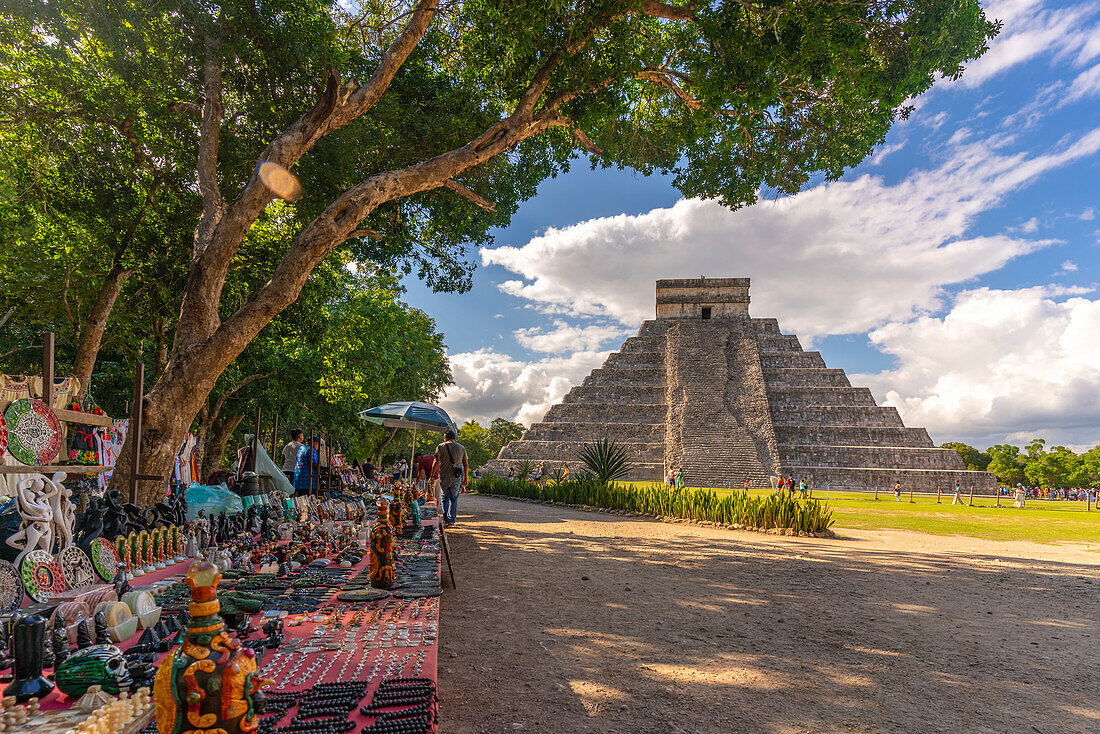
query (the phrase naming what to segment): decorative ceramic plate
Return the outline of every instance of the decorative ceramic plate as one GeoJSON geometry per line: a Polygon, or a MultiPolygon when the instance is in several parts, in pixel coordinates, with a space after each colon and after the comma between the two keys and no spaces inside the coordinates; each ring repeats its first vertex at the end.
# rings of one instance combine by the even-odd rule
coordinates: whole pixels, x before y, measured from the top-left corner
{"type": "Polygon", "coordinates": [[[8,450],[20,462],[30,465],[46,465],[57,456],[61,445],[61,426],[56,414],[47,404],[37,399],[22,398],[11,403],[4,413],[8,434],[8,450]]]}
{"type": "Polygon", "coordinates": [[[20,575],[9,561],[0,560],[0,613],[10,613],[21,607],[24,596],[23,584],[20,575]]]}
{"type": "Polygon", "coordinates": [[[86,553],[80,548],[76,546],[69,546],[61,551],[57,558],[66,585],[71,589],[76,589],[95,583],[95,574],[92,563],[86,553]]]}
{"type": "Polygon", "coordinates": [[[343,591],[337,595],[337,600],[354,602],[359,601],[370,601],[383,599],[390,596],[390,592],[383,589],[367,588],[365,589],[343,591]]]}
{"type": "Polygon", "coordinates": [[[62,571],[56,560],[47,552],[39,549],[31,551],[23,558],[21,571],[23,583],[28,595],[37,602],[46,602],[54,595],[64,592],[66,587],[62,571]]]}
{"type": "Polygon", "coordinates": [[[90,546],[92,565],[99,577],[105,581],[112,581],[117,571],[120,562],[115,547],[107,540],[101,537],[93,540],[90,546]]]}

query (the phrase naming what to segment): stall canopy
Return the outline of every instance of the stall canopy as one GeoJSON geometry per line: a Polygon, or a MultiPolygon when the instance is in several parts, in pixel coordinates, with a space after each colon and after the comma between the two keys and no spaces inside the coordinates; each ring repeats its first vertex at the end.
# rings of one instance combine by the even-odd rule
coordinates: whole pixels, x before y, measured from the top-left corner
{"type": "MultiPolygon", "coordinates": [[[[449,430],[457,433],[457,429],[446,411],[435,405],[417,401],[404,401],[384,404],[359,412],[358,417],[365,421],[392,428],[404,428],[413,430],[412,449],[415,453],[416,431],[420,429],[442,433],[449,430]]],[[[410,455],[410,468],[414,479],[416,469],[410,455]]]]}

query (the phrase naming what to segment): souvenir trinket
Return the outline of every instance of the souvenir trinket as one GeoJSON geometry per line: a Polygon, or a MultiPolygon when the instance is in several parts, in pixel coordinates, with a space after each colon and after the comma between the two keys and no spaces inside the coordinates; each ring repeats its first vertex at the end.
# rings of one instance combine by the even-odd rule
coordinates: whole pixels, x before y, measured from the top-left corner
{"type": "Polygon", "coordinates": [[[99,577],[104,581],[112,581],[117,573],[120,560],[113,545],[102,537],[94,539],[90,545],[92,565],[99,577]]]}
{"type": "Polygon", "coordinates": [[[7,432],[7,449],[19,462],[32,466],[49,464],[57,456],[61,446],[61,425],[52,408],[43,401],[31,398],[21,398],[12,402],[5,411],[4,416],[7,432]]]}
{"type": "Polygon", "coordinates": [[[42,675],[44,642],[47,620],[38,614],[24,615],[17,614],[13,622],[12,649],[14,659],[13,682],[4,689],[3,696],[15,696],[18,702],[24,702],[35,697],[41,699],[54,690],[54,684],[42,675]]]}
{"type": "Polygon", "coordinates": [[[95,581],[95,575],[91,561],[82,549],[76,546],[70,546],[63,549],[58,556],[58,562],[65,582],[70,589],[75,589],[90,585],[95,581]]]}
{"type": "Polygon", "coordinates": [[[56,669],[55,676],[58,688],[67,695],[77,697],[84,695],[91,686],[100,686],[103,691],[115,695],[130,688],[131,680],[124,656],[117,646],[110,644],[96,644],[73,653],[56,669]]]}
{"type": "Polygon", "coordinates": [[[53,557],[43,550],[33,550],[25,556],[22,563],[22,576],[24,587],[28,595],[37,602],[46,602],[54,595],[64,592],[66,588],[61,568],[53,557]]]}
{"type": "Polygon", "coordinates": [[[19,608],[22,604],[24,596],[24,587],[20,574],[10,562],[0,560],[0,614],[10,613],[19,608]]]}
{"type": "Polygon", "coordinates": [[[155,680],[154,693],[159,734],[202,734],[249,734],[257,729],[256,717],[263,701],[262,689],[273,682],[259,677],[254,652],[228,636],[219,613],[220,605],[216,594],[221,575],[216,566],[207,560],[192,562],[185,581],[191,590],[190,618],[182,645],[159,665],[155,680]]]}

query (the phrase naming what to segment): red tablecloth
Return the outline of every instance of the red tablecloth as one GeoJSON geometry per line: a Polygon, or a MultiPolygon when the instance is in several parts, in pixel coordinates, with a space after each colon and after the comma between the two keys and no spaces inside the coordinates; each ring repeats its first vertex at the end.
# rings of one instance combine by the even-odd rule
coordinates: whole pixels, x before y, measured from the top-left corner
{"type": "MultiPolygon", "coordinates": [[[[275,683],[267,690],[276,691],[305,690],[320,682],[363,680],[374,670],[367,694],[353,709],[351,717],[358,729],[373,720],[359,713],[359,709],[370,701],[373,692],[386,677],[409,677],[414,675],[438,681],[438,635],[440,598],[401,600],[392,598],[378,602],[343,603],[334,599],[339,590],[334,590],[328,601],[318,607],[344,604],[349,608],[341,615],[342,627],[306,621],[298,626],[285,626],[285,643],[313,637],[317,648],[327,642],[345,643],[350,636],[355,647],[353,651],[340,650],[278,656],[279,650],[267,650],[260,672],[265,677],[274,677],[275,683]],[[392,646],[367,649],[362,642],[373,628],[387,627],[386,621],[392,619],[394,611],[402,610],[402,619],[407,618],[415,607],[420,607],[419,621],[426,630],[434,630],[433,639],[421,645],[401,645],[403,639],[398,632],[407,625],[397,625],[392,636],[392,646]],[[348,627],[357,607],[368,608],[360,627],[348,627]],[[384,609],[375,626],[365,625],[378,608],[384,609]],[[319,659],[323,659],[308,679],[296,682],[319,659]],[[294,674],[285,673],[299,658],[301,662],[294,674]],[[326,629],[319,635],[314,634],[322,625],[326,629]],[[413,669],[420,660],[419,674],[413,669]],[[382,662],[376,669],[375,664],[381,656],[382,662]],[[387,669],[394,671],[386,676],[387,669]],[[289,663],[280,665],[287,658],[289,663]]],[[[189,560],[135,578],[131,583],[136,588],[184,574],[190,564],[189,560]]],[[[40,702],[43,709],[67,708],[73,701],[56,690],[40,702]]],[[[350,570],[349,578],[366,568],[370,558],[365,558],[350,570]]],[[[140,637],[140,633],[117,646],[124,651],[135,645],[140,637]]],[[[260,629],[262,614],[252,615],[254,626],[260,629]]],[[[282,719],[284,726],[295,713],[291,708],[282,719]]],[[[285,620],[314,616],[308,613],[304,615],[290,614],[285,620]]],[[[424,526],[436,525],[437,519],[424,520],[424,526]]],[[[374,636],[377,643],[383,637],[380,633],[374,636]]]]}

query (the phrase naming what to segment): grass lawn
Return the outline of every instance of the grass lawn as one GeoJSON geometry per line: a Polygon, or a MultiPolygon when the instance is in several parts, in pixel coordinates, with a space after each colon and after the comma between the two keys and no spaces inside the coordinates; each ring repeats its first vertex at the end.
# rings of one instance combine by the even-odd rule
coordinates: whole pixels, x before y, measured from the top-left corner
{"type": "MultiPolygon", "coordinates": [[[[872,493],[848,492],[826,492],[815,490],[814,497],[823,501],[832,509],[835,519],[834,530],[842,536],[844,528],[865,529],[901,529],[940,535],[961,535],[1000,541],[1025,540],[1042,543],[1072,542],[1100,543],[1100,510],[1086,511],[1085,502],[1027,500],[1024,510],[1013,508],[1011,498],[1001,498],[1001,508],[995,507],[992,496],[975,496],[974,507],[951,504],[951,494],[945,493],[937,505],[935,495],[914,495],[915,504],[908,503],[908,494],[903,494],[901,502],[896,502],[891,492],[881,492],[879,501],[874,501],[872,493]]],[[[751,494],[766,494],[768,490],[750,490],[751,494]]],[[[724,494],[731,490],[719,488],[714,491],[724,494]]]]}

